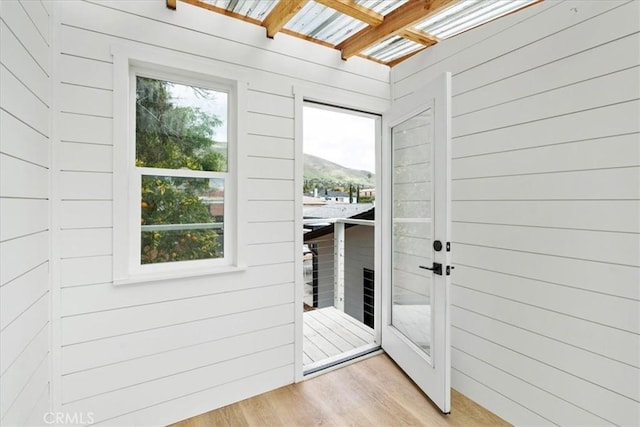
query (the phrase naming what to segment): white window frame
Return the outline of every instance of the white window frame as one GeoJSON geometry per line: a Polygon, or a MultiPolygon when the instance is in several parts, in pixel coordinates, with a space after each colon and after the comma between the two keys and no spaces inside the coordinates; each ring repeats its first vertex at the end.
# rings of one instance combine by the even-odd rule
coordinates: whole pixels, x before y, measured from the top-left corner
{"type": "Polygon", "coordinates": [[[246,269],[244,232],[246,228],[244,186],[245,178],[241,173],[245,156],[241,148],[245,139],[244,125],[246,113],[246,82],[237,79],[238,72],[226,69],[220,70],[220,74],[211,75],[211,70],[219,71],[210,63],[202,62],[196,59],[155,50],[143,51],[113,47],[112,52],[114,59],[114,105],[113,228],[113,284],[118,285],[131,283],[159,281],[240,271],[246,269]],[[228,94],[228,117],[227,172],[215,172],[139,167],[135,166],[136,150],[135,132],[136,114],[136,78],[139,76],[210,89],[228,94]],[[173,176],[203,178],[224,178],[224,256],[220,258],[145,264],[141,264],[140,250],[141,246],[141,175],[173,176]],[[179,69],[170,64],[181,64],[179,69]]]}

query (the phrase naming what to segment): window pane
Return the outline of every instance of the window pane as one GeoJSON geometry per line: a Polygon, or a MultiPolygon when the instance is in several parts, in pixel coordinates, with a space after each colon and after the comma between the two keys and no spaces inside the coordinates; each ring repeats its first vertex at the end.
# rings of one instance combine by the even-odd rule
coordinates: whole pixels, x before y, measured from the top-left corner
{"type": "Polygon", "coordinates": [[[194,170],[217,171],[227,172],[227,105],[228,97],[227,93],[155,79],[137,76],[136,81],[136,166],[175,169],[186,168],[194,170]]]}
{"type": "Polygon", "coordinates": [[[218,258],[224,257],[224,178],[185,178],[147,175],[142,177],[141,200],[141,264],[203,259],[218,258]]]}

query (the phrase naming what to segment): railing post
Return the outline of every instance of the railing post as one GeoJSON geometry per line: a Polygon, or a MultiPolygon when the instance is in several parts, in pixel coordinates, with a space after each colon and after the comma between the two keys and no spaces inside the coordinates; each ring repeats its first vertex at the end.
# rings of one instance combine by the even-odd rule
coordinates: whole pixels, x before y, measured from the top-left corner
{"type": "Polygon", "coordinates": [[[334,225],[334,307],[344,312],[344,302],[345,286],[344,279],[345,247],[345,225],[341,222],[335,222],[334,225]]]}

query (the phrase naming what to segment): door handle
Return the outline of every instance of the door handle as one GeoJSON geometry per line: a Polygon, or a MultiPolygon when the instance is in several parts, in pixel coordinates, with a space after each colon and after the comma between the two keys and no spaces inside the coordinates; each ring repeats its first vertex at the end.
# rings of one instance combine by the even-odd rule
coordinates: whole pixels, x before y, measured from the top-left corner
{"type": "Polygon", "coordinates": [[[433,267],[429,267],[421,265],[418,267],[420,268],[432,271],[436,274],[438,275],[442,275],[443,270],[442,268],[442,264],[440,263],[436,263],[434,262],[432,266],[433,267]]]}

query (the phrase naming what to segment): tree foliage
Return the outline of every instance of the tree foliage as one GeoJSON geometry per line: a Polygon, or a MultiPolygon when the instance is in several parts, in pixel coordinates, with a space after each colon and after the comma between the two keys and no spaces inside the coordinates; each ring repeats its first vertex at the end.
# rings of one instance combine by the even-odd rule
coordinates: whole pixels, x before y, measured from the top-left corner
{"type": "MultiPolygon", "coordinates": [[[[198,108],[175,105],[172,101],[169,82],[146,78],[137,77],[136,113],[136,160],[137,166],[175,169],[184,168],[209,171],[226,171],[226,160],[224,155],[217,151],[213,140],[215,129],[223,123],[218,118],[205,112],[198,108]]],[[[210,93],[193,87],[195,93],[204,98],[211,98],[210,93]]]]}
{"type": "MultiPolygon", "coordinates": [[[[214,140],[214,130],[223,123],[216,117],[197,108],[177,105],[171,95],[171,83],[138,76],[136,99],[136,166],[143,167],[213,171],[226,171],[226,156],[218,151],[214,140]]],[[[217,190],[211,185],[214,180],[203,178],[179,178],[159,175],[143,175],[141,193],[141,225],[212,223],[223,219],[212,216],[210,206],[203,202],[202,196],[217,190]]],[[[141,232],[141,264],[175,261],[215,258],[223,255],[222,238],[213,228],[179,230],[145,231],[141,232]]],[[[194,88],[195,93],[203,97],[211,96],[207,92],[194,88]]]]}

